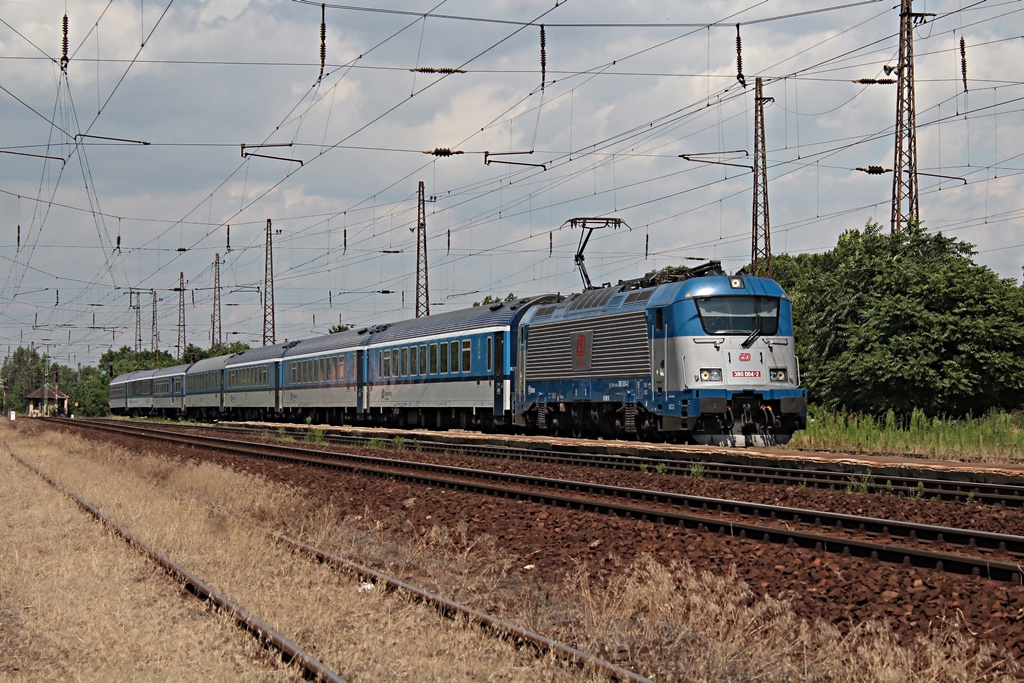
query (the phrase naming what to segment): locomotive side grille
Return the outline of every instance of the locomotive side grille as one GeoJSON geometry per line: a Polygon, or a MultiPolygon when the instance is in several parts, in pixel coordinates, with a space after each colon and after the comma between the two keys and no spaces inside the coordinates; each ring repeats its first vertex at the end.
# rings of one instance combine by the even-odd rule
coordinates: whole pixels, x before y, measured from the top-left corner
{"type": "Polygon", "coordinates": [[[531,380],[555,380],[569,378],[628,377],[647,376],[650,372],[650,354],[646,318],[643,310],[619,315],[530,326],[526,365],[526,379],[531,380]],[[575,371],[576,337],[587,332],[591,334],[589,367],[588,371],[575,371]]]}

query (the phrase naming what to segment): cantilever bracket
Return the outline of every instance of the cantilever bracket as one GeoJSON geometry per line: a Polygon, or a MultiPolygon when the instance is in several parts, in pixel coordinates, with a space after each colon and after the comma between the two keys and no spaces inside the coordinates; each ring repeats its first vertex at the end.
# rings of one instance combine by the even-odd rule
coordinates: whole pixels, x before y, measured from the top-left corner
{"type": "Polygon", "coordinates": [[[546,171],[546,163],[537,163],[519,162],[493,158],[494,156],[521,155],[525,155],[534,154],[533,150],[528,151],[496,153],[492,153],[488,151],[484,151],[484,164],[489,165],[492,163],[497,163],[509,165],[516,165],[530,167],[539,167],[546,171]]]}
{"type": "Polygon", "coordinates": [[[292,143],[278,143],[256,144],[248,145],[244,143],[240,144],[242,158],[255,157],[287,161],[297,163],[301,166],[304,164],[302,160],[256,153],[246,151],[246,147],[257,149],[271,147],[293,147],[292,143]]]}

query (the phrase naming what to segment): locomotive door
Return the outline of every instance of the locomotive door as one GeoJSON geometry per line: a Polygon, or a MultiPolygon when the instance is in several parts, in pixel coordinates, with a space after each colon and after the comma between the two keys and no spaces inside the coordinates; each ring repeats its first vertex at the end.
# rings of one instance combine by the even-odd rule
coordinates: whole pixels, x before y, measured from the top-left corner
{"type": "Polygon", "coordinates": [[[664,308],[658,308],[653,311],[653,321],[651,321],[651,368],[653,388],[656,394],[660,394],[665,390],[666,376],[667,343],[668,334],[664,308]]]}
{"type": "Polygon", "coordinates": [[[357,391],[356,404],[356,413],[364,413],[366,409],[365,402],[365,380],[364,361],[365,351],[361,349],[356,351],[355,360],[355,374],[357,391]]]}

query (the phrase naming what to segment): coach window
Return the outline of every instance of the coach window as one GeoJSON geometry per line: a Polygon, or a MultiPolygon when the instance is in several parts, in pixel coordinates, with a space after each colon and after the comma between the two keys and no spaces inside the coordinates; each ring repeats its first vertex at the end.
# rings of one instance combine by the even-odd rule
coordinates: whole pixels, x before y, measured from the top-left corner
{"type": "Polygon", "coordinates": [[[449,345],[447,341],[440,343],[440,374],[448,374],[448,349],[449,345]]]}
{"type": "Polygon", "coordinates": [[[416,377],[419,373],[418,347],[413,345],[410,350],[410,374],[416,377]]]}
{"type": "Polygon", "coordinates": [[[428,369],[428,364],[427,345],[424,344],[420,346],[419,356],[420,360],[420,374],[424,376],[427,375],[428,369]]]}
{"type": "Polygon", "coordinates": [[[457,340],[451,342],[450,353],[450,371],[454,374],[459,372],[459,341],[457,340]]]}
{"type": "Polygon", "coordinates": [[[493,364],[493,341],[492,337],[488,336],[486,340],[486,370],[488,373],[492,372],[493,364]]]}
{"type": "Polygon", "coordinates": [[[429,369],[430,374],[436,374],[438,369],[438,350],[436,342],[435,344],[430,344],[429,369]]]}
{"type": "Polygon", "coordinates": [[[471,340],[462,340],[462,372],[467,373],[471,371],[471,340]]]}
{"type": "Polygon", "coordinates": [[[386,349],[383,353],[383,367],[381,373],[382,377],[390,377],[390,371],[391,351],[386,349]]]}

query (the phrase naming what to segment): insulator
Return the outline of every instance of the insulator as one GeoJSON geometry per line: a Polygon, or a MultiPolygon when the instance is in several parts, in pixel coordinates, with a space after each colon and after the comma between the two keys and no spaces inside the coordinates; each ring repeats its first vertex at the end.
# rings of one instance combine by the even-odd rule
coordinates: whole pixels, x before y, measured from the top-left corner
{"type": "Polygon", "coordinates": [[[16,251],[20,251],[21,232],[20,228],[20,224],[18,225],[17,226],[17,242],[16,251]]]}
{"type": "Polygon", "coordinates": [[[737,71],[737,79],[744,88],[746,87],[745,78],[743,74],[742,57],[742,44],[740,32],[740,23],[736,23],[736,27],[737,33],[736,37],[737,71]]]}
{"type": "Polygon", "coordinates": [[[62,71],[66,72],[66,68],[69,61],[68,52],[69,43],[68,38],[69,20],[66,12],[63,16],[62,25],[63,32],[62,47],[62,56],[60,62],[62,71]]]}
{"type": "Polygon", "coordinates": [[[545,27],[542,23],[540,26],[540,59],[542,78],[541,88],[544,89],[546,78],[546,42],[545,27]]]}
{"type": "Polygon", "coordinates": [[[324,73],[326,57],[326,33],[325,10],[325,3],[322,3],[322,18],[320,30],[320,37],[321,41],[320,48],[320,71],[318,79],[318,83],[322,78],[324,73]]]}
{"type": "Polygon", "coordinates": [[[549,233],[549,257],[552,256],[553,252],[553,233],[549,233]]]}
{"type": "Polygon", "coordinates": [[[452,150],[449,148],[436,148],[432,150],[426,150],[422,153],[441,157],[448,157],[454,155],[460,155],[464,153],[463,151],[459,150],[452,150]]]}
{"type": "Polygon", "coordinates": [[[960,41],[961,69],[964,89],[965,93],[968,89],[967,80],[967,72],[966,49],[965,39],[961,36],[960,41]]]}
{"type": "Polygon", "coordinates": [[[343,229],[343,255],[347,253],[347,229],[343,229]]]}
{"type": "Polygon", "coordinates": [[[121,236],[117,234],[116,241],[116,249],[119,253],[121,249],[121,236]]]}
{"type": "Polygon", "coordinates": [[[872,175],[879,175],[887,172],[887,169],[879,165],[872,165],[865,168],[859,168],[857,169],[872,175]]]}
{"type": "Polygon", "coordinates": [[[461,69],[449,67],[417,67],[409,69],[411,72],[420,73],[456,74],[457,73],[466,73],[465,69],[461,69]]]}
{"type": "Polygon", "coordinates": [[[863,84],[872,84],[891,85],[896,84],[896,80],[891,78],[883,78],[879,79],[869,78],[861,78],[853,81],[854,83],[863,84]]]}
{"type": "Polygon", "coordinates": [[[230,241],[230,225],[226,226],[226,252],[231,252],[230,241]]]}
{"type": "Polygon", "coordinates": [[[645,258],[646,260],[649,256],[649,233],[645,238],[645,258]]]}
{"type": "Polygon", "coordinates": [[[450,255],[451,237],[451,231],[449,228],[447,231],[447,251],[446,255],[450,255]]]}

